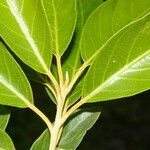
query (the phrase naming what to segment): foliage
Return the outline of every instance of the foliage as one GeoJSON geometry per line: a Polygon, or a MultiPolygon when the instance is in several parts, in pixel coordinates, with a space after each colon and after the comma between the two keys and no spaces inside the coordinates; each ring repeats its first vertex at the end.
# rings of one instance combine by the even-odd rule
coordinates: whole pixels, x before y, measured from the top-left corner
{"type": "MultiPolygon", "coordinates": [[[[48,128],[34,143],[31,148],[32,150],[37,149],[47,149],[52,150],[59,149],[72,150],[77,148],[86,132],[95,122],[98,118],[101,110],[99,107],[89,108],[82,108],[81,106],[87,103],[92,103],[121,98],[134,95],[150,89],[150,9],[150,0],[109,0],[105,2],[101,0],[40,0],[24,0],[1,0],[0,5],[1,12],[0,19],[0,34],[1,38],[0,45],[0,104],[22,108],[29,108],[39,116],[46,124],[48,128]],[[49,94],[50,97],[56,105],[56,114],[54,123],[41,111],[35,106],[31,86],[29,82],[30,79],[43,85],[49,94]]],[[[1,118],[0,114],[0,149],[7,149],[11,150],[15,149],[10,139],[4,130],[7,124],[9,117],[9,112],[2,108],[0,106],[0,111],[4,112],[1,118]]]]}

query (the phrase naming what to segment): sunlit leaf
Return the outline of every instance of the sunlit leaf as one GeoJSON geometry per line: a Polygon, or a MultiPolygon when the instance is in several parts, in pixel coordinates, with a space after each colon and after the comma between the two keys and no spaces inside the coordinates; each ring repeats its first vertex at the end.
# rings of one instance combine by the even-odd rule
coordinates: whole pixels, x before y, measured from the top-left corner
{"type": "Polygon", "coordinates": [[[88,19],[86,24],[82,35],[82,39],[80,43],[82,56],[83,59],[86,60],[99,53],[107,44],[110,41],[115,37],[125,28],[139,19],[148,13],[149,13],[150,9],[150,1],[148,0],[142,0],[144,1],[138,0],[108,0],[96,9],[88,19]]]}
{"type": "Polygon", "coordinates": [[[51,41],[50,35],[48,31],[48,27],[43,9],[42,8],[40,0],[4,0],[0,1],[0,8],[1,12],[0,19],[0,34],[4,40],[8,45],[15,53],[19,58],[31,67],[36,70],[42,73],[46,73],[46,75],[49,71],[50,64],[51,60],[51,54],[52,49],[50,39],[51,41]]]}
{"type": "MultiPolygon", "coordinates": [[[[97,55],[88,72],[86,78],[84,82],[83,91],[83,96],[86,101],[91,102],[107,100],[119,98],[133,95],[146,90],[150,89],[150,25],[150,5],[150,1],[145,0],[143,1],[134,1],[114,0],[107,2],[103,5],[98,8],[92,15],[86,24],[85,31],[88,29],[89,30],[88,34],[89,34],[90,41],[86,40],[88,41],[84,44],[87,46],[93,41],[95,43],[93,46],[96,51],[97,55]],[[107,24],[108,18],[110,19],[109,24],[111,23],[111,27],[107,24]],[[130,17],[128,12],[130,8],[131,10],[130,17]],[[102,19],[97,20],[100,15],[102,19]],[[98,30],[98,27],[101,27],[101,30],[98,30]],[[106,20],[102,17],[103,14],[106,20]],[[120,17],[123,15],[125,17],[120,17]],[[95,30],[97,26],[97,31],[95,30]]],[[[83,49],[83,56],[85,59],[88,58],[88,54],[95,52],[87,49],[87,53],[86,57],[83,49]]]]}

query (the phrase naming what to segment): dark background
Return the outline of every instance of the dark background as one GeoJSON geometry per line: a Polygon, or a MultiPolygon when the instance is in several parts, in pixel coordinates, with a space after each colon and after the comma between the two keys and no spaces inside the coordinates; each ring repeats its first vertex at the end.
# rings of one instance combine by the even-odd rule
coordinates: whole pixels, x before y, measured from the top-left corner
{"type": "MultiPolygon", "coordinates": [[[[94,105],[102,105],[102,113],[99,119],[96,123],[91,130],[88,131],[82,142],[78,148],[78,150],[150,150],[150,92],[148,91],[138,95],[118,100],[114,100],[101,103],[95,103],[94,105]]],[[[43,132],[46,127],[39,117],[37,116],[28,109],[20,109],[11,107],[11,118],[8,126],[6,131],[10,135],[13,140],[17,150],[28,150],[37,137],[43,132]]],[[[35,92],[35,102],[38,107],[51,118],[53,118],[55,110],[54,104],[49,100],[47,95],[42,87],[39,88],[39,85],[32,83],[34,94],[35,92]]]]}

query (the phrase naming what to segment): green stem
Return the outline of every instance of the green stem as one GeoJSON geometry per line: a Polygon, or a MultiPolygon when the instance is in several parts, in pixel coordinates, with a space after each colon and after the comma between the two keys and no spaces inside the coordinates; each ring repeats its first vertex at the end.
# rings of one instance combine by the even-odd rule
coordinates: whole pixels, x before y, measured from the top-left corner
{"type": "Polygon", "coordinates": [[[82,99],[71,107],[65,114],[62,119],[62,123],[63,123],[69,118],[72,113],[84,104],[85,104],[86,100],[85,98],[83,99],[82,99]]]}
{"type": "Polygon", "coordinates": [[[60,138],[63,126],[61,125],[63,125],[61,119],[62,121],[62,115],[61,117],[63,109],[63,104],[62,106],[60,102],[57,107],[57,111],[55,121],[51,134],[51,138],[49,150],[56,150],[58,142],[59,142],[59,138],[60,138]]]}
{"type": "Polygon", "coordinates": [[[51,142],[49,150],[56,150],[57,145],[60,137],[61,127],[60,123],[59,122],[59,117],[58,119],[54,125],[53,131],[51,135],[51,142]]]}
{"type": "Polygon", "coordinates": [[[57,65],[58,73],[59,78],[60,88],[64,88],[63,87],[64,82],[62,69],[61,62],[61,58],[58,56],[56,56],[56,61],[57,65]]]}
{"type": "Polygon", "coordinates": [[[81,66],[73,77],[67,88],[66,92],[67,96],[72,89],[74,85],[82,74],[89,65],[90,65],[91,59],[87,60],[89,61],[83,62],[85,63],[81,66]]]}

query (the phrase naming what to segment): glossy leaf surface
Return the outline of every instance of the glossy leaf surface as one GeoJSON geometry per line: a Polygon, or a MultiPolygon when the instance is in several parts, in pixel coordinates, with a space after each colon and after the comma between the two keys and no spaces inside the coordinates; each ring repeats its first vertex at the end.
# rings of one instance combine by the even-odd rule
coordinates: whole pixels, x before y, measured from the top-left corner
{"type": "Polygon", "coordinates": [[[42,4],[49,28],[52,38],[52,47],[53,51],[56,55],[61,56],[64,52],[66,49],[68,45],[71,40],[74,31],[76,20],[76,7],[75,0],[48,0],[50,1],[45,0],[41,0],[42,2],[42,4]]]}
{"type": "Polygon", "coordinates": [[[6,48],[0,42],[0,104],[12,106],[21,107],[27,107],[29,103],[33,103],[32,91],[31,90],[29,83],[20,67],[18,65],[12,57],[8,52],[6,48]]]}
{"type": "Polygon", "coordinates": [[[48,73],[50,65],[51,59],[51,48],[50,39],[51,41],[50,35],[48,31],[48,26],[46,20],[45,15],[42,8],[40,0],[8,0],[3,0],[1,1],[0,2],[0,8],[1,12],[0,17],[0,34],[4,40],[8,45],[15,53],[23,61],[31,67],[38,71],[42,73],[48,73]]]}
{"type": "Polygon", "coordinates": [[[10,112],[6,107],[2,106],[0,106],[0,128],[1,130],[5,130],[9,120],[10,116],[10,112]]]}
{"type": "MultiPolygon", "coordinates": [[[[150,89],[150,30],[150,11],[149,13],[146,8],[144,12],[143,11],[144,17],[141,13],[141,17],[131,22],[127,25],[123,27],[120,31],[114,34],[101,49],[89,70],[84,83],[83,92],[83,96],[87,101],[91,102],[107,100],[119,98],[133,95],[146,90],[150,89]]],[[[119,0],[116,8],[114,13],[118,15],[122,7],[121,2],[125,2],[126,1],[119,0]]],[[[100,9],[104,11],[109,12],[110,8],[115,1],[110,1],[108,6],[100,9]]],[[[115,23],[119,27],[121,19],[115,23]]],[[[98,13],[101,13],[97,11],[93,16],[98,13]]],[[[119,19],[116,15],[115,18],[119,19]]],[[[125,3],[131,3],[127,1],[125,3]]],[[[148,2],[145,0],[144,3],[148,2]]],[[[135,8],[136,2],[134,6],[135,8]]],[[[150,8],[150,4],[148,7],[150,8]]],[[[143,4],[141,7],[142,8],[143,4]]],[[[139,1],[138,2],[139,5],[139,1]]]]}
{"type": "MultiPolygon", "coordinates": [[[[66,123],[64,126],[64,130],[63,131],[62,136],[58,145],[58,149],[71,150],[72,150],[76,149],[78,145],[79,145],[87,131],[89,129],[92,127],[98,118],[100,114],[99,110],[96,108],[84,108],[75,112],[71,117],[66,123]]],[[[49,134],[48,130],[45,130],[41,136],[36,140],[31,148],[31,150],[48,150],[49,140],[50,137],[49,134]],[[39,148],[41,149],[38,149],[39,148]]]]}
{"type": "Polygon", "coordinates": [[[15,150],[15,148],[12,141],[8,135],[7,136],[7,132],[6,134],[3,130],[0,129],[0,150],[15,150]]]}

